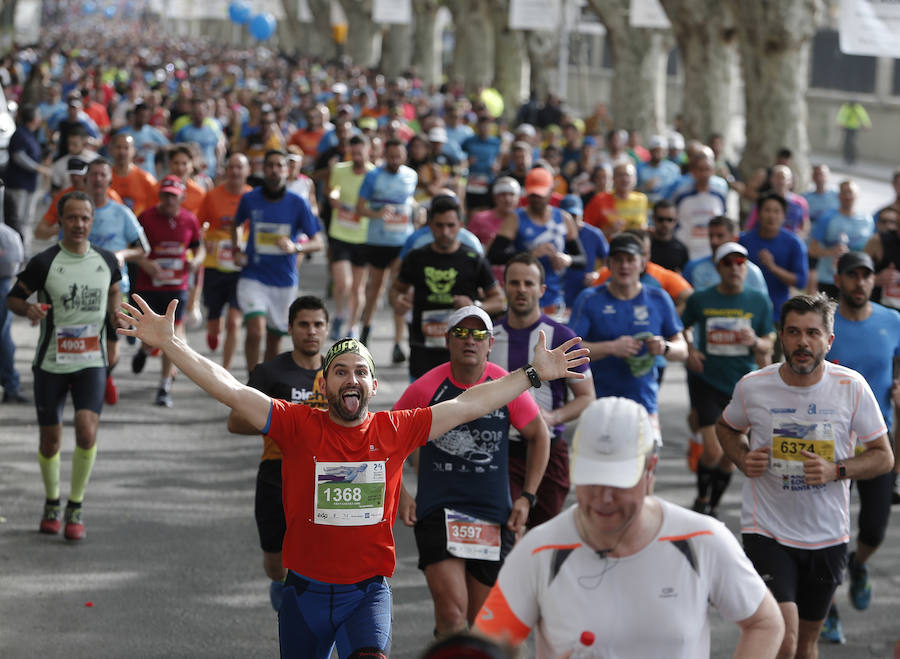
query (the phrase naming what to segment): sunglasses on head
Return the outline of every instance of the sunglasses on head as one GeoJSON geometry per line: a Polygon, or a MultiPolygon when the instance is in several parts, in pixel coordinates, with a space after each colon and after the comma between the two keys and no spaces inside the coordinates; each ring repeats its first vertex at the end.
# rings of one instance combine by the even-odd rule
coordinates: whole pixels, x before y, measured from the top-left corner
{"type": "Polygon", "coordinates": [[[727,266],[738,265],[742,265],[747,261],[747,257],[740,255],[735,256],[730,256],[724,257],[720,262],[727,266]]]}
{"type": "Polygon", "coordinates": [[[489,330],[485,329],[475,329],[456,326],[450,330],[453,337],[460,339],[466,339],[470,334],[476,341],[482,341],[487,339],[491,334],[489,330]]]}

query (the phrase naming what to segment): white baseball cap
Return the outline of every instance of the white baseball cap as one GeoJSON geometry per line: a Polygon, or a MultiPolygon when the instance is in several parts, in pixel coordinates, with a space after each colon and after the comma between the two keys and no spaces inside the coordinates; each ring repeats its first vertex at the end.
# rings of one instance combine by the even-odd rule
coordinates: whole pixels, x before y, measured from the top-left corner
{"type": "Polygon", "coordinates": [[[504,176],[497,179],[494,184],[492,190],[492,194],[512,193],[518,197],[521,193],[521,185],[513,178],[508,176],[504,176]]]}
{"type": "Polygon", "coordinates": [[[748,253],[745,247],[738,243],[734,242],[728,242],[719,246],[716,251],[714,257],[714,263],[717,264],[725,257],[733,253],[737,253],[747,257],[748,253]]]}
{"type": "Polygon", "coordinates": [[[605,397],[592,402],[582,413],[573,441],[571,480],[576,485],[598,485],[620,488],[630,488],[637,484],[644,470],[647,458],[658,443],[658,434],[654,431],[647,410],[634,400],[618,397],[605,397]]]}
{"type": "Polygon", "coordinates": [[[485,329],[492,333],[493,331],[493,325],[490,316],[480,307],[473,305],[469,305],[455,310],[449,316],[447,322],[447,328],[451,329],[459,324],[460,322],[469,317],[477,317],[484,323],[485,329]]]}

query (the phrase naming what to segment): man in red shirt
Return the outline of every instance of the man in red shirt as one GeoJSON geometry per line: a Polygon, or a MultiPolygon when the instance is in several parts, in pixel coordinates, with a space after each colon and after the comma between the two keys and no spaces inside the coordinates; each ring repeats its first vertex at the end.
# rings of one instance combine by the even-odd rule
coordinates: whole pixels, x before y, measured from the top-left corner
{"type": "Polygon", "coordinates": [[[177,302],[171,302],[162,318],[142,299],[135,295],[137,307],[122,305],[132,315],[118,314],[134,324],[134,329],[118,330],[161,349],[179,370],[257,429],[270,437],[282,451],[283,498],[287,528],[282,549],[283,564],[288,570],[278,619],[282,656],[329,657],[336,641],[339,656],[387,657],[390,647],[390,592],[385,579],[393,574],[396,561],[392,529],[396,516],[404,460],[414,448],[443,435],[456,426],[478,418],[509,403],[528,388],[555,379],[584,377],[570,369],[587,362],[586,349],[574,350],[577,338],[547,352],[543,335],[539,337],[532,364],[499,379],[473,386],[457,397],[426,408],[369,413],[368,401],[377,391],[373,360],[367,349],[356,339],[341,339],[326,354],[323,364],[324,393],[328,402],[328,411],[274,399],[242,384],[221,367],[195,352],[174,331],[177,302]]]}
{"type": "MultiPolygon", "coordinates": [[[[178,300],[180,304],[175,319],[178,336],[184,340],[185,332],[180,313],[186,306],[189,274],[201,267],[206,254],[201,238],[199,222],[194,214],[181,208],[185,193],[185,184],[176,176],[167,176],[162,180],[159,191],[159,204],[143,212],[138,219],[143,227],[151,248],[150,254],[138,261],[139,270],[135,289],[152,308],[164,312],[172,300],[178,300]],[[192,256],[188,260],[188,250],[192,250],[192,256]]],[[[170,391],[175,369],[169,357],[164,354],[162,358],[162,374],[155,401],[156,405],[169,407],[173,405],[170,391]]],[[[151,348],[143,343],[132,359],[132,369],[134,373],[141,373],[151,348]]]]}

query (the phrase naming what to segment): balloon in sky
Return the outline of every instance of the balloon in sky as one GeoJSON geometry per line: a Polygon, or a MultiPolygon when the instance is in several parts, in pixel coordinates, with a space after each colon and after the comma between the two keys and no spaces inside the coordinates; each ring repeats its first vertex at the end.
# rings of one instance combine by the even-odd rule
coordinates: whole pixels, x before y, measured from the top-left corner
{"type": "Polygon", "coordinates": [[[230,3],[228,9],[230,18],[234,23],[241,24],[245,24],[249,22],[253,16],[251,4],[245,0],[235,0],[230,3]]]}
{"type": "Polygon", "coordinates": [[[250,21],[249,26],[249,30],[251,35],[258,40],[263,41],[267,39],[273,35],[276,29],[276,21],[273,15],[267,12],[263,12],[255,15],[250,21]]]}

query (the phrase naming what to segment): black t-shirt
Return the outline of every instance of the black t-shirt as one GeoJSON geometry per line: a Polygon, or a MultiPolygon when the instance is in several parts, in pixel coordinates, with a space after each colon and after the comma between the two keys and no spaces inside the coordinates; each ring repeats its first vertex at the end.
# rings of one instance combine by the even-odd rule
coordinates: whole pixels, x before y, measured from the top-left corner
{"type": "Polygon", "coordinates": [[[668,241],[663,241],[652,237],[651,244],[651,261],[660,266],[677,272],[681,272],[689,259],[689,255],[687,247],[679,240],[676,237],[668,241]]]}
{"type": "Polygon", "coordinates": [[[414,287],[412,322],[409,329],[410,343],[410,374],[417,378],[434,367],[449,360],[449,351],[445,348],[446,320],[453,308],[453,295],[465,295],[474,300],[479,298],[479,289],[485,292],[498,285],[486,260],[469,247],[461,246],[453,253],[446,254],[435,252],[430,244],[410,252],[402,262],[398,280],[414,287]]]}
{"type": "Polygon", "coordinates": [[[292,352],[288,351],[280,354],[268,361],[259,364],[254,368],[249,377],[248,386],[256,389],[271,397],[324,409],[328,407],[324,392],[320,390],[317,384],[317,378],[322,369],[313,370],[300,367],[293,359],[292,352]]]}

